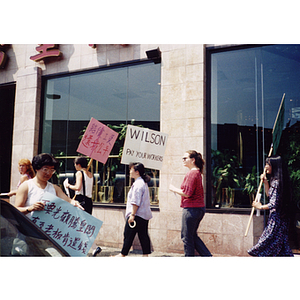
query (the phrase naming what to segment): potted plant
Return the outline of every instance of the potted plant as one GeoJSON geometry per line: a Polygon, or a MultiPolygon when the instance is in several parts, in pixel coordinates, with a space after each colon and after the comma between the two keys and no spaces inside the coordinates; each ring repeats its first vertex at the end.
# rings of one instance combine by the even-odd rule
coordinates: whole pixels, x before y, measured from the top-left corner
{"type": "Polygon", "coordinates": [[[104,185],[101,185],[98,193],[100,202],[107,202],[111,203],[113,202],[114,186],[114,177],[112,174],[112,162],[111,158],[108,164],[109,165],[103,165],[102,172],[103,177],[102,180],[102,184],[104,185]]]}
{"type": "Polygon", "coordinates": [[[218,150],[212,150],[212,165],[213,169],[212,173],[213,181],[213,186],[215,193],[215,205],[223,205],[231,207],[233,206],[234,202],[235,189],[241,187],[242,177],[239,171],[240,165],[236,156],[232,154],[227,150],[223,153],[218,150]]]}
{"type": "Polygon", "coordinates": [[[245,178],[245,184],[244,189],[243,191],[247,193],[249,195],[250,203],[251,205],[255,198],[257,192],[258,182],[258,177],[256,169],[256,166],[253,166],[252,171],[252,172],[248,174],[245,178]]]}

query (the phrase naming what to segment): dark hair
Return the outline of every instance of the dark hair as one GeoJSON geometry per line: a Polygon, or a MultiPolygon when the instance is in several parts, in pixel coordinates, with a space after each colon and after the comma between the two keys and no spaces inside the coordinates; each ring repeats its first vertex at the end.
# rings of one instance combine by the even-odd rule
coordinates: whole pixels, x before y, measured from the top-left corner
{"type": "Polygon", "coordinates": [[[150,182],[151,178],[149,175],[145,174],[145,169],[143,164],[141,163],[130,163],[129,166],[129,170],[133,167],[136,172],[137,170],[144,181],[145,182],[147,183],[150,182]]]}
{"type": "Polygon", "coordinates": [[[272,172],[270,175],[270,183],[271,185],[273,181],[277,180],[279,184],[278,187],[278,192],[279,202],[278,209],[282,218],[286,218],[290,215],[291,201],[291,195],[290,180],[288,172],[287,167],[280,156],[274,156],[266,158],[266,163],[270,165],[272,168],[272,172]]]}
{"type": "Polygon", "coordinates": [[[45,153],[41,153],[43,154],[39,154],[33,157],[32,162],[32,166],[35,171],[38,170],[39,170],[44,166],[54,166],[55,169],[57,169],[59,165],[59,163],[52,155],[45,153]]]}
{"type": "Polygon", "coordinates": [[[87,168],[88,164],[87,159],[88,158],[80,156],[74,159],[74,161],[75,164],[80,164],[82,168],[87,168]]]}
{"type": "Polygon", "coordinates": [[[202,154],[197,152],[194,150],[189,150],[185,152],[188,153],[190,158],[194,158],[195,160],[195,165],[199,168],[201,173],[203,172],[205,162],[203,158],[202,159],[202,154]]]}

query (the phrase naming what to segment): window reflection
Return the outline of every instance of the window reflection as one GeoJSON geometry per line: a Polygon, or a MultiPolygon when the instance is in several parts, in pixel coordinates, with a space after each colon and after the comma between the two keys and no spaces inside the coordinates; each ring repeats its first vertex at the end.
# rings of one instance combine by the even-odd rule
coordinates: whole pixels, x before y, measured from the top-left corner
{"type": "MultiPolygon", "coordinates": [[[[212,168],[211,172],[212,182],[211,205],[219,207],[250,207],[252,196],[247,187],[257,187],[258,177],[262,172],[265,158],[269,151],[272,141],[272,130],[283,94],[286,93],[285,120],[285,127],[282,140],[286,139],[291,133],[296,131],[299,126],[300,116],[300,87],[298,83],[300,76],[300,45],[272,45],[220,52],[211,51],[211,75],[210,79],[211,107],[211,153],[212,168]]],[[[284,145],[278,150],[284,152],[284,145]]]]}
{"type": "MultiPolygon", "coordinates": [[[[109,126],[125,126],[132,123],[156,130],[160,130],[160,64],[142,63],[136,65],[126,66],[52,78],[45,81],[44,113],[42,143],[42,151],[51,153],[60,160],[60,170],[57,181],[60,185],[67,176],[71,182],[75,171],[73,161],[78,154],[76,150],[86,127],[92,117],[109,126]]],[[[93,200],[98,202],[109,203],[124,203],[126,199],[126,189],[129,185],[129,180],[127,166],[120,164],[120,150],[125,141],[117,139],[106,165],[94,161],[91,167],[95,180],[93,200]]],[[[152,183],[153,204],[158,204],[157,194],[159,173],[152,170],[148,170],[149,175],[153,178],[152,183]]]]}

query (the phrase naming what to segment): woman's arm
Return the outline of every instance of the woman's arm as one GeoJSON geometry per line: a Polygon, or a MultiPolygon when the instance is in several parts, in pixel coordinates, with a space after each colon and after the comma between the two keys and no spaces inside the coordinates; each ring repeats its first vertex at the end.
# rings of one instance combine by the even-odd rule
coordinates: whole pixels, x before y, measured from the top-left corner
{"type": "Polygon", "coordinates": [[[139,206],[132,204],[132,212],[128,220],[128,222],[129,224],[133,222],[135,218],[136,213],[139,207],[139,206]]]}
{"type": "MultiPolygon", "coordinates": [[[[28,179],[27,175],[22,175],[20,179],[20,186],[24,181],[28,180],[28,179]]],[[[7,197],[11,197],[15,195],[16,195],[17,191],[18,190],[14,190],[10,191],[7,195],[9,196],[7,197]]]]}
{"type": "Polygon", "coordinates": [[[7,195],[8,197],[12,197],[12,196],[16,195],[17,191],[18,190],[14,190],[10,191],[7,195]]]}
{"type": "Polygon", "coordinates": [[[55,189],[57,197],[58,197],[68,202],[73,205],[82,209],[83,210],[85,209],[80,205],[78,201],[75,200],[68,197],[62,190],[59,186],[55,185],[53,185],[55,189]]]}
{"type": "Polygon", "coordinates": [[[67,187],[75,191],[80,191],[82,186],[82,173],[79,171],[77,171],[76,176],[76,180],[75,185],[73,185],[69,184],[67,187]]]}
{"type": "Polygon", "coordinates": [[[263,180],[265,191],[265,192],[268,197],[269,189],[269,183],[267,179],[266,174],[261,174],[260,178],[262,179],[260,180],[263,180]]]}
{"type": "Polygon", "coordinates": [[[269,208],[269,206],[267,205],[262,205],[262,203],[257,201],[253,201],[252,204],[252,206],[256,208],[256,209],[263,210],[268,210],[269,208]]]}
{"type": "Polygon", "coordinates": [[[188,195],[184,194],[182,190],[178,188],[177,189],[174,185],[170,184],[169,186],[169,190],[178,194],[181,196],[185,197],[189,197],[188,195]]]}
{"type": "Polygon", "coordinates": [[[44,203],[40,201],[37,202],[30,206],[25,207],[25,204],[27,200],[28,196],[28,184],[26,183],[22,183],[24,184],[21,184],[17,191],[16,195],[15,206],[20,212],[26,214],[33,211],[39,210],[39,211],[44,209],[44,203]]]}

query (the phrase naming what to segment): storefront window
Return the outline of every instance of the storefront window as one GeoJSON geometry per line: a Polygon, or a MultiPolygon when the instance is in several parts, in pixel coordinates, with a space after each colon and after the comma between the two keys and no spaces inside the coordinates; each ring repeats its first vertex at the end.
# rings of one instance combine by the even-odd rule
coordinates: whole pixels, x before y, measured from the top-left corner
{"type": "MultiPolygon", "coordinates": [[[[61,163],[58,179],[60,185],[67,176],[71,181],[75,171],[73,161],[75,157],[79,155],[76,151],[85,129],[92,117],[118,131],[128,124],[138,125],[155,130],[160,130],[160,64],[145,63],[101,69],[88,72],[67,75],[44,79],[44,107],[42,141],[42,152],[52,153],[61,163]]],[[[127,166],[121,164],[119,154],[125,140],[118,139],[106,164],[94,161],[90,168],[94,174],[95,182],[93,200],[97,202],[116,203],[124,203],[129,182],[127,166]]],[[[154,170],[147,170],[153,179],[151,182],[154,188],[150,190],[152,196],[152,204],[158,204],[158,185],[159,172],[154,170]]]]}
{"type": "Polygon", "coordinates": [[[212,168],[208,171],[210,179],[207,188],[211,191],[208,196],[208,206],[215,207],[237,207],[241,208],[250,207],[259,183],[259,174],[263,173],[264,162],[272,144],[272,131],[282,97],[285,92],[285,123],[280,145],[277,154],[284,156],[285,160],[289,165],[291,175],[294,179],[294,189],[300,191],[299,184],[300,175],[293,173],[297,163],[299,168],[300,157],[292,157],[295,150],[300,150],[299,126],[300,122],[300,45],[269,45],[235,49],[208,49],[208,76],[209,80],[208,93],[210,100],[209,114],[211,131],[208,135],[208,143],[207,150],[210,155],[209,160],[212,168]]]}

